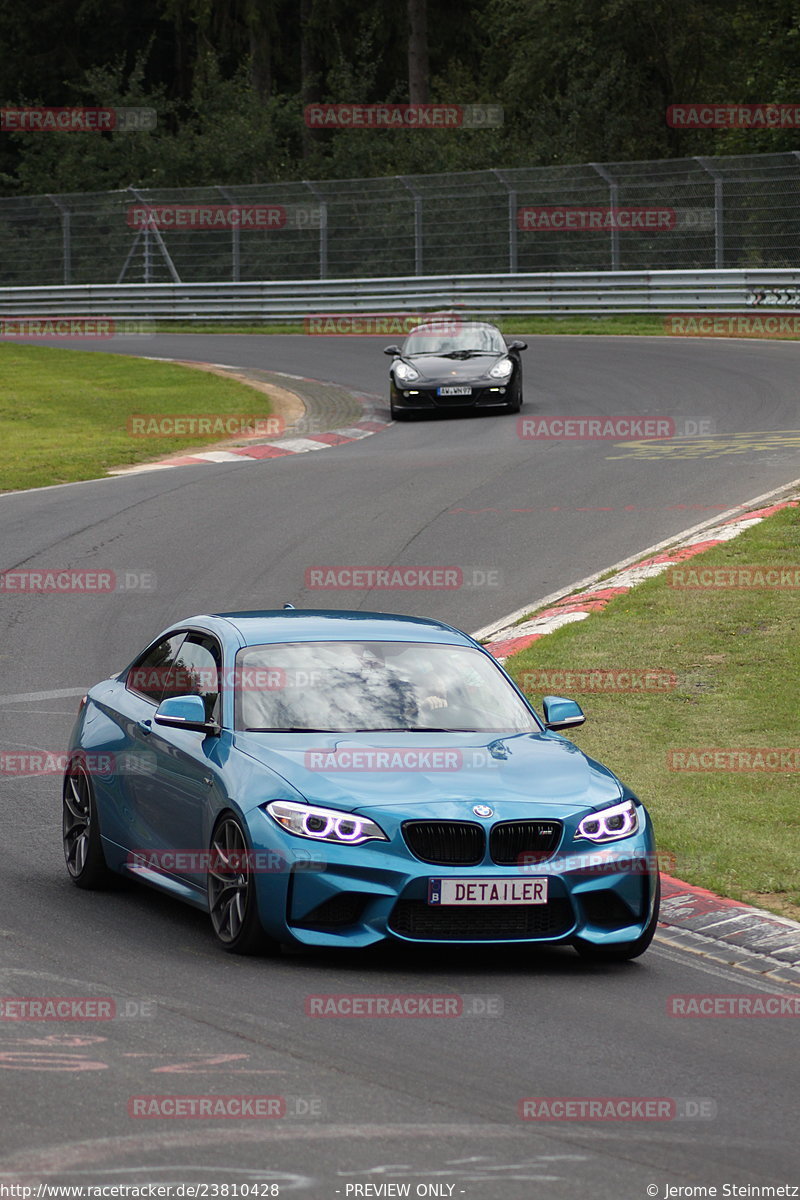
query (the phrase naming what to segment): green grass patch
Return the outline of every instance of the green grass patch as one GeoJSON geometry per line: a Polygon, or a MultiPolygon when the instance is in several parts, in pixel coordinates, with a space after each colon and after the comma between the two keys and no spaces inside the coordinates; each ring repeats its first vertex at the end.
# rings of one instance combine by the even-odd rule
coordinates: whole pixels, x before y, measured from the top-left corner
{"type": "Polygon", "coordinates": [[[133,415],[180,415],[185,416],[228,415],[266,417],[271,413],[268,395],[214,374],[176,365],[114,355],[7,344],[0,347],[0,491],[97,478],[108,469],[135,464],[225,440],[226,435],[166,437],[132,436],[127,423],[133,415]]]}
{"type": "MultiPolygon", "coordinates": [[[[481,316],[465,313],[464,320],[487,320],[498,326],[504,334],[524,335],[551,334],[613,334],[664,335],[664,316],[653,314],[624,314],[608,316],[520,316],[506,317],[494,315],[481,316]]],[[[302,334],[306,332],[302,321],[277,323],[267,322],[215,322],[162,321],[155,323],[158,333],[302,334]]],[[[390,334],[386,336],[388,342],[402,338],[402,334],[390,334]]]]}
{"type": "MultiPolygon", "coordinates": [[[[736,749],[799,748],[797,682],[800,671],[800,604],[797,590],[722,588],[686,591],[669,585],[668,572],[642,584],[582,622],[561,628],[509,659],[506,666],[538,707],[547,691],[576,697],[588,716],[587,724],[572,736],[583,751],[605,763],[638,793],[653,814],[659,850],[675,854],[674,874],[687,881],[788,916],[800,919],[800,775],[787,771],[677,770],[667,765],[672,752],[703,748],[736,749]],[[538,674],[525,681],[525,672],[635,669],[673,674],[676,685],[659,691],[593,692],[585,684],[556,688],[538,674]]],[[[800,509],[786,509],[728,542],[686,561],[683,568],[755,566],[800,567],[800,509]]]]}

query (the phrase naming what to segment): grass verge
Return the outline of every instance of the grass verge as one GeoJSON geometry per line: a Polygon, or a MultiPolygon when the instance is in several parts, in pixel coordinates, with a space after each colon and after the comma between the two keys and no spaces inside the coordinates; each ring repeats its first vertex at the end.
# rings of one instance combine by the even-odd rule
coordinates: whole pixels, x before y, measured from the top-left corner
{"type": "Polygon", "coordinates": [[[97,478],[110,468],[133,465],[174,453],[218,443],[227,435],[165,437],[135,436],[128,431],[128,419],[135,415],[208,416],[270,416],[269,398],[260,392],[220,376],[180,366],[115,355],[16,345],[0,345],[0,491],[97,478]]]}
{"type": "MultiPolygon", "coordinates": [[[[674,854],[674,874],[686,881],[800,920],[800,813],[797,770],[676,770],[673,753],[712,748],[741,751],[793,747],[800,762],[796,681],[800,672],[800,608],[797,590],[713,588],[687,591],[670,585],[668,571],[616,599],[584,621],[558,629],[509,659],[505,666],[537,706],[546,692],[575,696],[590,719],[572,738],[581,749],[610,767],[638,793],[653,814],[659,850],[674,854]],[[657,691],[588,691],[589,681],[556,679],[553,687],[542,671],[601,672],[600,687],[623,682],[609,672],[635,668],[674,675],[675,684],[657,691]]],[[[683,568],[762,566],[800,569],[800,509],[786,509],[729,541],[687,561],[683,568]]],[[[694,765],[688,755],[677,763],[694,765]]]]}
{"type": "MultiPolygon", "coordinates": [[[[487,320],[496,325],[506,334],[534,336],[538,334],[612,334],[665,335],[663,315],[649,314],[625,314],[598,317],[592,316],[537,317],[488,315],[484,317],[474,314],[464,313],[464,320],[487,320]]],[[[267,322],[204,322],[161,321],[156,323],[157,333],[303,334],[307,332],[302,321],[277,323],[267,322]]],[[[386,344],[403,339],[403,330],[384,334],[366,335],[385,339],[386,344]]]]}

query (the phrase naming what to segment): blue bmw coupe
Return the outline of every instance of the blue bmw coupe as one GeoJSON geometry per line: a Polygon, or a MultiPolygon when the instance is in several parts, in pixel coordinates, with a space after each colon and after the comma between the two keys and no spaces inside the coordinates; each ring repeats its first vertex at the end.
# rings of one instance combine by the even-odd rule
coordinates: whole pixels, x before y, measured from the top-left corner
{"type": "Polygon", "coordinates": [[[651,821],[641,801],[607,769],[558,733],[584,722],[578,704],[560,697],[544,697],[542,720],[493,657],[469,636],[438,621],[379,613],[287,610],[194,616],[163,631],[125,670],[92,688],[82,701],[70,744],[63,790],[63,840],[68,873],[80,888],[103,888],[119,875],[135,878],[208,912],[218,944],[228,951],[248,954],[288,945],[361,947],[387,940],[412,944],[570,944],[588,958],[619,960],[636,957],[650,945],[659,913],[659,879],[651,821]]]}

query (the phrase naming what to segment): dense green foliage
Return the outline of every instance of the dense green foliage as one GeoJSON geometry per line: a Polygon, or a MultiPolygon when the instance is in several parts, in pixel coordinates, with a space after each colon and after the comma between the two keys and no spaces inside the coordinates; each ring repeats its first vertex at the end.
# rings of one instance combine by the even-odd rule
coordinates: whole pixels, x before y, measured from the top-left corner
{"type": "Polygon", "coordinates": [[[795,102],[800,68],[800,10],[796,0],[571,0],[427,0],[427,54],[409,70],[409,28],[426,8],[425,0],[389,4],[378,0],[43,0],[37,5],[4,5],[0,11],[0,56],[4,105],[143,105],[158,109],[158,129],[146,134],[3,134],[0,144],[0,194],[107,190],[122,187],[260,183],[297,178],[340,178],[591,161],[613,161],[796,149],[800,141],[795,130],[681,132],[667,127],[664,109],[673,102],[795,102]],[[502,130],[410,131],[389,130],[311,131],[303,124],[303,105],[315,101],[408,101],[410,75],[414,100],[502,103],[506,114],[502,130]]]}

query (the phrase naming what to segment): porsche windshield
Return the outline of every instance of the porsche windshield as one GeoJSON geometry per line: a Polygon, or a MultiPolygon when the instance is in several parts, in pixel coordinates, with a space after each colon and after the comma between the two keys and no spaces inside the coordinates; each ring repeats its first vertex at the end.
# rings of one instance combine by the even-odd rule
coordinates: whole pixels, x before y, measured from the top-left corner
{"type": "Polygon", "coordinates": [[[467,647],[422,643],[336,641],[291,643],[243,647],[236,658],[236,729],[260,732],[472,731],[494,733],[538,732],[542,728],[495,664],[480,651],[467,647]]]}
{"type": "Polygon", "coordinates": [[[408,336],[403,348],[403,357],[419,355],[478,354],[502,354],[506,352],[506,346],[501,334],[494,328],[477,324],[466,324],[462,326],[448,325],[438,327],[434,325],[419,327],[408,336]]]}

